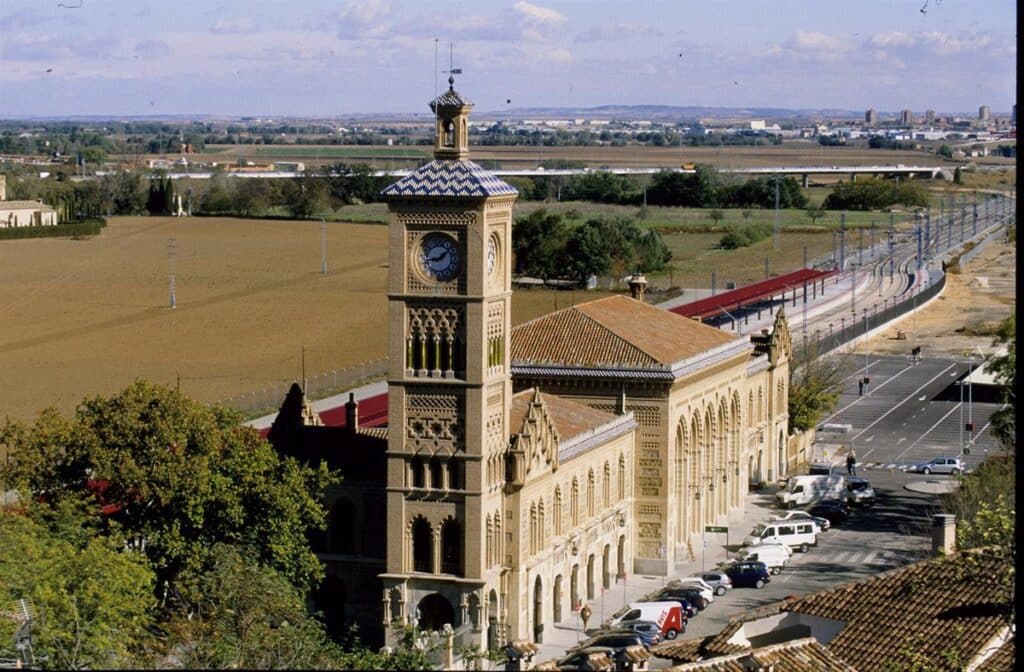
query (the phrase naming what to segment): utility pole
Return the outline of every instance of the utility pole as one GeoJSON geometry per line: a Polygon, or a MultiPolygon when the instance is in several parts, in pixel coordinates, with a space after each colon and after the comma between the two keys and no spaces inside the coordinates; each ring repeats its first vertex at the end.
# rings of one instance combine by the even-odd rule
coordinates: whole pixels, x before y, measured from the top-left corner
{"type": "Polygon", "coordinates": [[[322,258],[321,271],[323,275],[327,275],[327,261],[326,238],[326,225],[325,218],[321,217],[322,258]]]}
{"type": "Polygon", "coordinates": [[[845,236],[846,232],[845,227],[845,221],[846,213],[843,211],[840,215],[839,249],[839,269],[840,273],[845,272],[845,236]]]}
{"type": "Polygon", "coordinates": [[[774,248],[777,252],[779,245],[780,223],[779,225],[780,210],[779,175],[775,174],[775,204],[774,227],[774,248]]]}
{"type": "Polygon", "coordinates": [[[170,292],[169,307],[173,309],[176,307],[176,295],[175,262],[176,239],[171,237],[168,241],[169,278],[169,288],[170,292]]]}

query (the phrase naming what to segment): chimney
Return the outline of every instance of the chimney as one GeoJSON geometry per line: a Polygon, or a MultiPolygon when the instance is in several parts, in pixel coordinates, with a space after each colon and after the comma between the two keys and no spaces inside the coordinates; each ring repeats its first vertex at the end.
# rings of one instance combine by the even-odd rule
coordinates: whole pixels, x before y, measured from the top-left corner
{"type": "Polygon", "coordinates": [[[644,292],[648,283],[644,275],[638,271],[629,278],[629,286],[632,298],[638,301],[643,301],[644,292]]]}
{"type": "Polygon", "coordinates": [[[351,433],[355,433],[359,428],[358,405],[354,398],[354,393],[350,392],[348,402],[345,403],[346,430],[351,433]]]}
{"type": "Polygon", "coordinates": [[[949,514],[937,514],[933,516],[932,535],[932,547],[933,555],[937,556],[948,555],[956,551],[956,530],[955,515],[949,514]]]}

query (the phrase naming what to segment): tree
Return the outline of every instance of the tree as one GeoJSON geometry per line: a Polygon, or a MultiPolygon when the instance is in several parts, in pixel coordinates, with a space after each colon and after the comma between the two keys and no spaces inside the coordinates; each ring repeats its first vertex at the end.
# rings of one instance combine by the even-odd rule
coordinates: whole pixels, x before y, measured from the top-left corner
{"type": "Polygon", "coordinates": [[[592,275],[599,275],[606,274],[611,269],[612,259],[608,252],[608,248],[598,226],[593,225],[589,222],[571,231],[566,242],[562,264],[565,276],[583,283],[592,275]]]}
{"type": "Polygon", "coordinates": [[[790,370],[790,381],[788,398],[789,432],[804,431],[817,426],[823,416],[834,408],[839,398],[844,379],[848,373],[848,356],[840,355],[820,355],[816,345],[810,344],[806,347],[794,350],[794,355],[790,370]]]}
{"type": "Polygon", "coordinates": [[[749,223],[749,220],[752,215],[752,211],[748,209],[745,209],[741,211],[741,215],[745,223],[749,223]]]}
{"type": "Polygon", "coordinates": [[[195,571],[210,564],[213,545],[223,543],[243,548],[256,561],[274,569],[303,590],[313,587],[323,569],[307,542],[308,532],[325,527],[325,513],[321,505],[324,489],[337,480],[322,463],[318,468],[302,466],[290,458],[280,459],[269,444],[252,429],[241,425],[241,416],[221,406],[208,407],[168,388],[138,381],[111,397],[85,398],[72,418],[65,418],[54,409],[44,410],[31,425],[9,420],[0,430],[0,443],[8,446],[8,462],[0,467],[0,486],[58,506],[65,498],[89,498],[93,503],[92,516],[124,536],[127,544],[144,552],[157,578],[160,597],[165,599],[184,570],[195,571]]]}
{"type": "Polygon", "coordinates": [[[715,226],[717,227],[719,223],[724,217],[724,212],[719,209],[715,208],[707,211],[707,216],[713,221],[715,226]]]}
{"type": "MultiPolygon", "coordinates": [[[[33,653],[37,660],[46,658],[48,668],[71,669],[137,667],[152,619],[154,576],[143,555],[127,550],[116,536],[105,537],[82,533],[89,528],[88,515],[81,506],[64,506],[54,509],[45,505],[30,504],[20,510],[0,509],[0,603],[6,608],[20,598],[30,600],[37,613],[33,631],[33,653]]],[[[0,617],[0,658],[9,656],[4,650],[12,640],[13,622],[0,617]]]]}
{"type": "Polygon", "coordinates": [[[328,190],[324,181],[311,173],[307,172],[307,174],[295,180],[289,180],[287,185],[283,192],[285,205],[293,218],[300,219],[306,219],[326,209],[328,205],[328,190]]]}
{"type": "Polygon", "coordinates": [[[953,156],[953,148],[948,144],[942,144],[937,151],[938,155],[951,159],[953,156]]]}
{"type": "Polygon", "coordinates": [[[203,572],[186,572],[180,579],[180,601],[171,618],[163,627],[166,637],[161,650],[163,660],[188,669],[326,669],[343,667],[340,649],[329,640],[321,623],[308,614],[302,595],[289,580],[272,569],[247,560],[232,546],[217,543],[211,551],[211,567],[203,572]]]}
{"type": "Polygon", "coordinates": [[[544,278],[557,277],[560,265],[558,256],[564,248],[566,238],[568,234],[568,227],[562,214],[550,213],[543,209],[539,209],[527,216],[516,219],[513,227],[512,248],[514,259],[514,269],[516,273],[544,278]]]}
{"type": "Polygon", "coordinates": [[[1000,323],[993,344],[1006,347],[1006,354],[991,356],[988,365],[1000,387],[1004,406],[990,416],[993,434],[1005,449],[1015,452],[1015,375],[1016,371],[1015,358],[1016,336],[1015,315],[1011,314],[1000,323]]]}
{"type": "Polygon", "coordinates": [[[813,206],[806,208],[805,213],[812,221],[812,226],[815,225],[817,220],[825,215],[825,211],[823,208],[816,206],[813,206]]]}

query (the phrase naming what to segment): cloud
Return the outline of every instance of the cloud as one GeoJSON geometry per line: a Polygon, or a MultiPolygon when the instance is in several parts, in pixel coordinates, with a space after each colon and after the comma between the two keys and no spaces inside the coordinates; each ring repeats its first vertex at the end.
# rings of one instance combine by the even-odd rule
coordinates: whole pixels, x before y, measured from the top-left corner
{"type": "Polygon", "coordinates": [[[335,16],[335,20],[338,26],[337,36],[341,39],[379,37],[386,33],[388,28],[385,22],[391,13],[390,5],[384,0],[350,0],[335,16]]]}
{"type": "Polygon", "coordinates": [[[168,43],[162,40],[145,40],[136,44],[134,52],[137,56],[148,59],[156,59],[165,57],[173,54],[173,50],[168,43]]]}
{"type": "Polygon", "coordinates": [[[567,17],[556,10],[532,4],[523,0],[521,0],[513,5],[513,10],[524,19],[529,22],[534,22],[538,24],[555,26],[563,24],[567,21],[567,17]]]}
{"type": "Polygon", "coordinates": [[[634,24],[621,23],[613,25],[603,24],[580,33],[574,40],[578,43],[615,41],[643,38],[661,37],[663,33],[650,26],[643,24],[634,24]]]}
{"type": "Polygon", "coordinates": [[[892,46],[907,47],[912,47],[917,43],[916,39],[912,36],[904,32],[894,32],[878,33],[872,36],[869,41],[870,44],[877,47],[888,47],[892,46]]]}
{"type": "Polygon", "coordinates": [[[813,31],[798,31],[787,41],[787,45],[792,49],[803,51],[837,51],[842,49],[843,45],[839,38],[822,33],[813,31]]]}
{"type": "Polygon", "coordinates": [[[255,21],[249,17],[240,17],[229,19],[221,19],[215,22],[210,28],[210,32],[216,34],[245,34],[257,32],[260,28],[255,21]]]}

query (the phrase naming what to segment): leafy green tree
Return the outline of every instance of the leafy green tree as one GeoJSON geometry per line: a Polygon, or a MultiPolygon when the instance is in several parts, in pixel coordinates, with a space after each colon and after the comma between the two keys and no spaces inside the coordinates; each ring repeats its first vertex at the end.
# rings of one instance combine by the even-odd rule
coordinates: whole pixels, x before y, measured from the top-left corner
{"type": "Polygon", "coordinates": [[[793,434],[796,430],[805,431],[816,426],[827,413],[834,409],[839,398],[844,379],[849,371],[849,357],[842,355],[820,355],[816,345],[808,343],[808,346],[794,350],[794,355],[790,365],[790,381],[788,398],[789,430],[793,434]]]}
{"type": "Polygon", "coordinates": [[[210,567],[200,572],[189,570],[180,579],[179,599],[174,606],[173,616],[162,628],[165,634],[161,652],[162,660],[189,669],[321,669],[342,667],[341,650],[329,640],[321,623],[308,614],[302,595],[288,579],[272,569],[247,560],[232,546],[217,543],[210,551],[210,567]]]}
{"type": "Polygon", "coordinates": [[[125,171],[111,175],[104,176],[101,183],[104,189],[107,214],[122,215],[132,215],[141,213],[145,210],[146,196],[146,190],[143,184],[141,176],[136,172],[125,171]]]}
{"type": "Polygon", "coordinates": [[[717,227],[719,223],[724,217],[725,213],[721,209],[713,208],[707,212],[707,216],[713,221],[715,227],[717,227]]]}
{"type": "Polygon", "coordinates": [[[541,278],[557,277],[560,268],[559,255],[564,248],[566,238],[568,234],[568,227],[563,216],[557,213],[549,213],[543,209],[539,209],[527,216],[515,219],[512,241],[515,272],[541,278]]]}
{"type": "Polygon", "coordinates": [[[1006,353],[989,358],[988,366],[1000,387],[1004,406],[990,416],[993,434],[1005,449],[1015,452],[1015,381],[1016,367],[1015,360],[1016,338],[1015,315],[1011,314],[1000,323],[994,343],[1006,347],[1006,353]]]}
{"type": "MultiPolygon", "coordinates": [[[[19,599],[29,599],[37,614],[33,629],[33,654],[45,667],[59,669],[132,668],[138,666],[143,654],[142,646],[152,622],[154,576],[143,555],[127,550],[117,537],[82,535],[83,524],[89,528],[83,511],[55,511],[44,505],[30,504],[27,510],[0,509],[0,604],[7,608],[19,599]],[[49,519],[52,528],[35,518],[49,519]]],[[[0,659],[14,653],[4,650],[12,641],[13,622],[0,618],[0,659]]]]}
{"type": "Polygon", "coordinates": [[[608,247],[599,226],[588,222],[573,230],[569,235],[565,245],[564,257],[562,264],[564,275],[580,282],[584,282],[592,275],[600,275],[607,274],[612,268],[612,258],[608,251],[608,247]]]}
{"type": "Polygon", "coordinates": [[[214,214],[232,214],[232,191],[235,184],[229,185],[227,178],[222,174],[215,174],[209,181],[208,185],[199,202],[199,210],[205,213],[214,214]]]}
{"type": "Polygon", "coordinates": [[[937,151],[938,155],[951,159],[953,156],[953,149],[951,145],[947,144],[942,144],[937,151]]]}
{"type": "Polygon", "coordinates": [[[303,590],[309,589],[321,578],[322,567],[307,543],[307,533],[325,527],[325,513],[320,502],[327,486],[337,481],[322,463],[318,468],[302,466],[290,458],[282,459],[253,429],[242,426],[239,414],[220,406],[209,407],[168,388],[138,381],[111,397],[85,398],[72,418],[63,417],[54,409],[43,410],[32,425],[9,420],[0,430],[0,443],[8,447],[8,462],[0,466],[0,487],[19,490],[28,499],[42,498],[56,506],[67,497],[92,497],[92,517],[114,524],[129,546],[144,551],[156,575],[159,594],[164,599],[184,570],[195,571],[209,565],[212,547],[219,542],[242,548],[256,561],[273,568],[303,590]]]}
{"type": "Polygon", "coordinates": [[[817,219],[821,218],[825,215],[825,211],[822,207],[813,206],[806,208],[805,213],[812,221],[812,226],[816,224],[817,219]]]}
{"type": "Polygon", "coordinates": [[[308,172],[305,176],[289,181],[283,191],[284,204],[293,218],[300,219],[307,219],[327,209],[329,196],[325,181],[308,172]]]}

